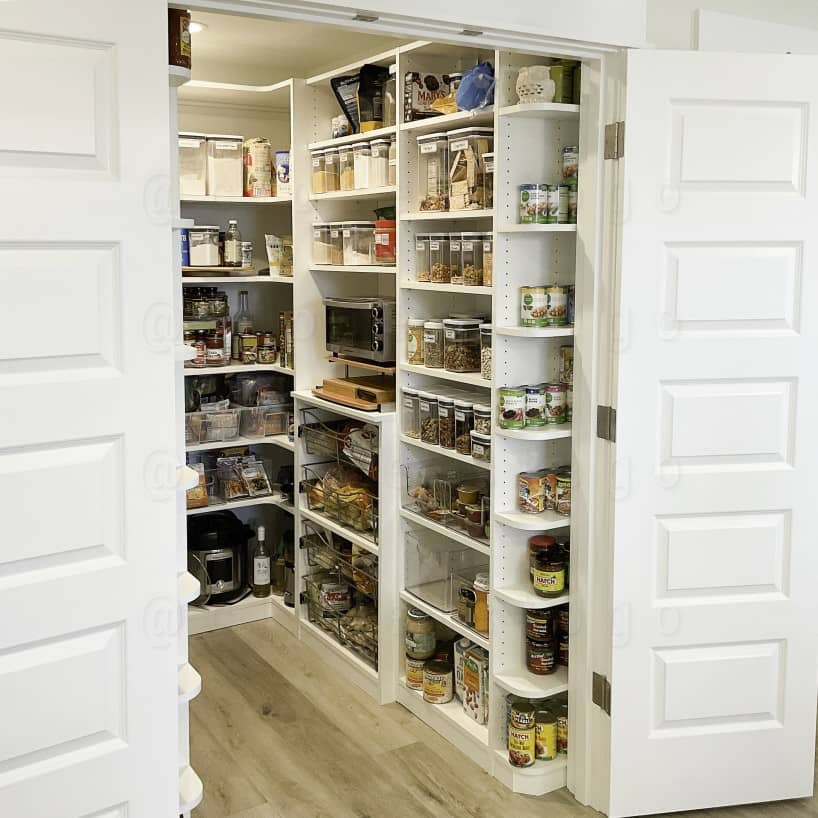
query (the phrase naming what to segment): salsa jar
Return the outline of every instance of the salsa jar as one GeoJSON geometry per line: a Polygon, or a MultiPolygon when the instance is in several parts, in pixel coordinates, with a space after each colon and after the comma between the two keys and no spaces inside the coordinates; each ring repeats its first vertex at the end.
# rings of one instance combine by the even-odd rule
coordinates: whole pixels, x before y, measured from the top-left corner
{"type": "Polygon", "coordinates": [[[553,597],[562,595],[565,590],[565,563],[561,552],[554,547],[552,547],[538,553],[535,558],[533,577],[533,590],[537,595],[545,597],[553,597]]]}
{"type": "Polygon", "coordinates": [[[557,546],[557,540],[552,536],[544,534],[538,534],[529,538],[528,543],[529,567],[529,574],[533,581],[535,559],[537,554],[553,546],[557,546]]]}
{"type": "Polygon", "coordinates": [[[552,608],[547,608],[543,609],[532,609],[526,610],[525,620],[526,626],[525,631],[527,639],[536,642],[544,642],[553,637],[555,626],[555,622],[554,613],[552,608]]]}
{"type": "Polygon", "coordinates": [[[542,641],[536,641],[526,638],[526,666],[529,672],[536,675],[549,675],[557,671],[556,648],[552,637],[542,641]]]}
{"type": "Polygon", "coordinates": [[[522,429],[525,425],[525,387],[500,387],[498,391],[498,427],[505,429],[522,429]]]}

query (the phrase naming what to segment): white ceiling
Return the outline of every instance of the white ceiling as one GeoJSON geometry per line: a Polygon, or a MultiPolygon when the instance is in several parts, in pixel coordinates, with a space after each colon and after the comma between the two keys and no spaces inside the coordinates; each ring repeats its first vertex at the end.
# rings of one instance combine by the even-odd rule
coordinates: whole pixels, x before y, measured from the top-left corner
{"type": "Polygon", "coordinates": [[[270,84],[292,77],[306,78],[344,64],[392,48],[405,41],[390,37],[368,34],[332,26],[194,11],[191,19],[204,23],[209,28],[192,35],[193,61],[193,79],[254,84],[270,84]]]}

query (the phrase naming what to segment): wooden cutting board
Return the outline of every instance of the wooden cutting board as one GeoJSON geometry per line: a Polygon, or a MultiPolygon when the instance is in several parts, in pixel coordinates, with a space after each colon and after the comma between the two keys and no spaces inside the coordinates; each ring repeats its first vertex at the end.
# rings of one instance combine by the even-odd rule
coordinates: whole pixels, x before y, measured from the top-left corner
{"type": "Polygon", "coordinates": [[[320,397],[349,406],[370,411],[378,410],[381,404],[395,403],[395,385],[394,378],[383,376],[362,376],[346,378],[328,378],[323,380],[323,386],[317,388],[312,392],[320,397]]]}

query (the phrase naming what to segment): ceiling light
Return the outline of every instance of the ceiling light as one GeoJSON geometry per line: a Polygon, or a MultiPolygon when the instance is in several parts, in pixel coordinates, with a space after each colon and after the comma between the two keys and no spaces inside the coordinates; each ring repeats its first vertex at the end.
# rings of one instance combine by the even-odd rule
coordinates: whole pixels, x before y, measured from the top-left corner
{"type": "Polygon", "coordinates": [[[199,33],[204,30],[208,28],[207,24],[202,23],[197,21],[191,21],[189,25],[189,31],[192,33],[199,33]]]}

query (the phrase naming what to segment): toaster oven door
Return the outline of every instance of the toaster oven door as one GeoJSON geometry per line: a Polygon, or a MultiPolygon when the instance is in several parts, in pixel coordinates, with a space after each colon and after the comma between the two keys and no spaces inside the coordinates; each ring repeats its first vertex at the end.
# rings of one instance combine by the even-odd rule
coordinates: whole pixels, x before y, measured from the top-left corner
{"type": "Polygon", "coordinates": [[[381,305],[374,301],[348,301],[340,299],[325,299],[325,315],[326,347],[328,352],[368,360],[380,361],[383,354],[382,344],[376,343],[377,322],[375,318],[381,305]]]}

